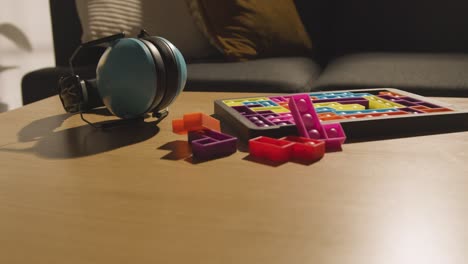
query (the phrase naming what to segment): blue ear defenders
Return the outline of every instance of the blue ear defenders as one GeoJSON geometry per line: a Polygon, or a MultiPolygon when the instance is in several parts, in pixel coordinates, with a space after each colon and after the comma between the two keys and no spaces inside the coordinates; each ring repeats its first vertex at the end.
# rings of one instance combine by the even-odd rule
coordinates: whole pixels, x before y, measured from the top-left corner
{"type": "Polygon", "coordinates": [[[71,113],[82,113],[103,105],[114,115],[123,119],[129,119],[143,117],[150,113],[160,117],[162,112],[167,112],[167,107],[171,104],[184,88],[187,76],[186,64],[181,52],[171,43],[164,38],[148,35],[143,29],[138,38],[125,38],[123,33],[82,44],[75,52],[70,59],[70,65],[72,72],[71,76],[62,77],[59,82],[59,95],[65,110],[71,113]],[[93,46],[104,43],[111,43],[99,60],[97,67],[95,80],[82,80],[73,72],[73,60],[81,48],[93,46]]]}

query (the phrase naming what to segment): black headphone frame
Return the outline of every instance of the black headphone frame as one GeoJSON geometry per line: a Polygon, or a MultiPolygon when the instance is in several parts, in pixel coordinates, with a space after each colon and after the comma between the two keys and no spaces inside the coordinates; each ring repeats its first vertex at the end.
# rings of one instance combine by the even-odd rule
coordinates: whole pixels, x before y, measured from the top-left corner
{"type": "MultiPolygon", "coordinates": [[[[88,106],[89,100],[85,80],[81,80],[79,76],[75,74],[74,65],[74,61],[82,49],[88,48],[102,44],[109,43],[125,37],[125,33],[123,32],[117,34],[80,44],[70,57],[69,64],[71,75],[60,77],[58,88],[59,97],[66,112],[73,113],[79,113],[82,120],[91,126],[97,128],[113,127],[119,125],[140,121],[148,116],[137,117],[130,119],[122,119],[100,124],[94,124],[86,119],[83,114],[97,106],[88,106]]],[[[166,68],[169,67],[169,73],[177,71],[177,66],[170,62],[174,61],[163,57],[162,53],[174,55],[168,45],[162,41],[149,35],[143,28],[137,37],[141,41],[150,49],[154,62],[158,70],[163,71],[159,76],[157,86],[164,89],[156,89],[156,95],[147,113],[151,113],[156,119],[155,124],[161,122],[169,113],[167,106],[172,100],[174,95],[170,97],[166,96],[172,86],[168,86],[167,79],[175,79],[172,75],[168,78],[166,78],[167,71],[166,68]],[[164,106],[162,110],[153,110],[162,105],[164,106]],[[165,51],[161,52],[157,47],[161,47],[165,51]]]]}

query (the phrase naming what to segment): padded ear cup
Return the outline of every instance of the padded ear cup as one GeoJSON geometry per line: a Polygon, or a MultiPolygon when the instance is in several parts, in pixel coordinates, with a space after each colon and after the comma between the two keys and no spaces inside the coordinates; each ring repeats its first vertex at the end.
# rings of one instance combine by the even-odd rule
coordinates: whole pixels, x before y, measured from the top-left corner
{"type": "Polygon", "coordinates": [[[151,112],[156,109],[156,108],[161,102],[166,92],[167,74],[165,64],[161,54],[158,48],[150,41],[140,38],[139,40],[143,42],[147,46],[150,51],[155,63],[156,68],[157,80],[156,84],[155,89],[156,94],[153,101],[151,105],[146,112],[151,112]]]}
{"type": "MultiPolygon", "coordinates": [[[[152,51],[141,40],[133,38],[126,38],[115,41],[104,53],[100,59],[97,68],[97,88],[105,106],[115,115],[122,118],[132,118],[141,116],[150,111],[152,106],[160,94],[158,85],[165,81],[159,80],[158,71],[162,68],[160,64],[162,60],[155,59],[157,52],[152,51]]],[[[159,74],[164,76],[167,74],[159,74]]]]}
{"type": "Polygon", "coordinates": [[[142,38],[143,41],[147,41],[153,44],[157,49],[161,57],[164,62],[166,75],[165,80],[164,95],[160,103],[154,106],[156,110],[160,110],[165,108],[169,106],[180,93],[183,89],[185,85],[187,77],[187,73],[186,64],[184,59],[181,53],[174,45],[164,38],[151,36],[153,37],[146,37],[142,38]]]}
{"type": "Polygon", "coordinates": [[[150,112],[162,110],[169,106],[184,88],[187,76],[187,71],[185,61],[179,50],[171,42],[159,37],[146,37],[138,39],[132,38],[118,39],[106,50],[100,59],[97,68],[96,86],[103,103],[114,115],[123,118],[131,118],[138,117],[150,112]]]}

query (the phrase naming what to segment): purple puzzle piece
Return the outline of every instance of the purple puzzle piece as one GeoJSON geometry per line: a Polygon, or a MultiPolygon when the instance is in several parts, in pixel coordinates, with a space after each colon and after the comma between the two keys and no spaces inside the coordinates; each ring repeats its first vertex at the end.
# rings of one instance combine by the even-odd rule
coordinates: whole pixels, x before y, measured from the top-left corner
{"type": "Polygon", "coordinates": [[[336,151],[341,150],[341,146],[344,142],[346,138],[345,134],[340,123],[336,123],[323,125],[321,124],[313,105],[308,94],[298,94],[291,97],[288,104],[295,121],[299,134],[304,137],[315,139],[321,139],[325,141],[327,151],[336,151]]]}
{"type": "Polygon", "coordinates": [[[188,139],[191,144],[192,148],[192,152],[194,157],[201,160],[207,160],[227,156],[236,152],[237,150],[237,138],[223,133],[208,129],[204,129],[202,130],[194,131],[190,131],[188,135],[188,139]]]}

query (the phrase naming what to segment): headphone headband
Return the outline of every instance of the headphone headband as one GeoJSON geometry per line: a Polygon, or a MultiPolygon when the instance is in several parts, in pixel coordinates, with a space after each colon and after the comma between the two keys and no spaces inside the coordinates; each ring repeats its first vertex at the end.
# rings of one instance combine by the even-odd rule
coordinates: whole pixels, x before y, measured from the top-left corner
{"type": "Polygon", "coordinates": [[[83,48],[87,48],[99,45],[100,44],[109,43],[114,41],[125,37],[125,34],[126,33],[122,32],[117,34],[105,37],[87,42],[80,44],[75,50],[71,56],[69,60],[69,65],[72,75],[75,75],[74,71],[73,62],[81,50],[83,48]]]}

